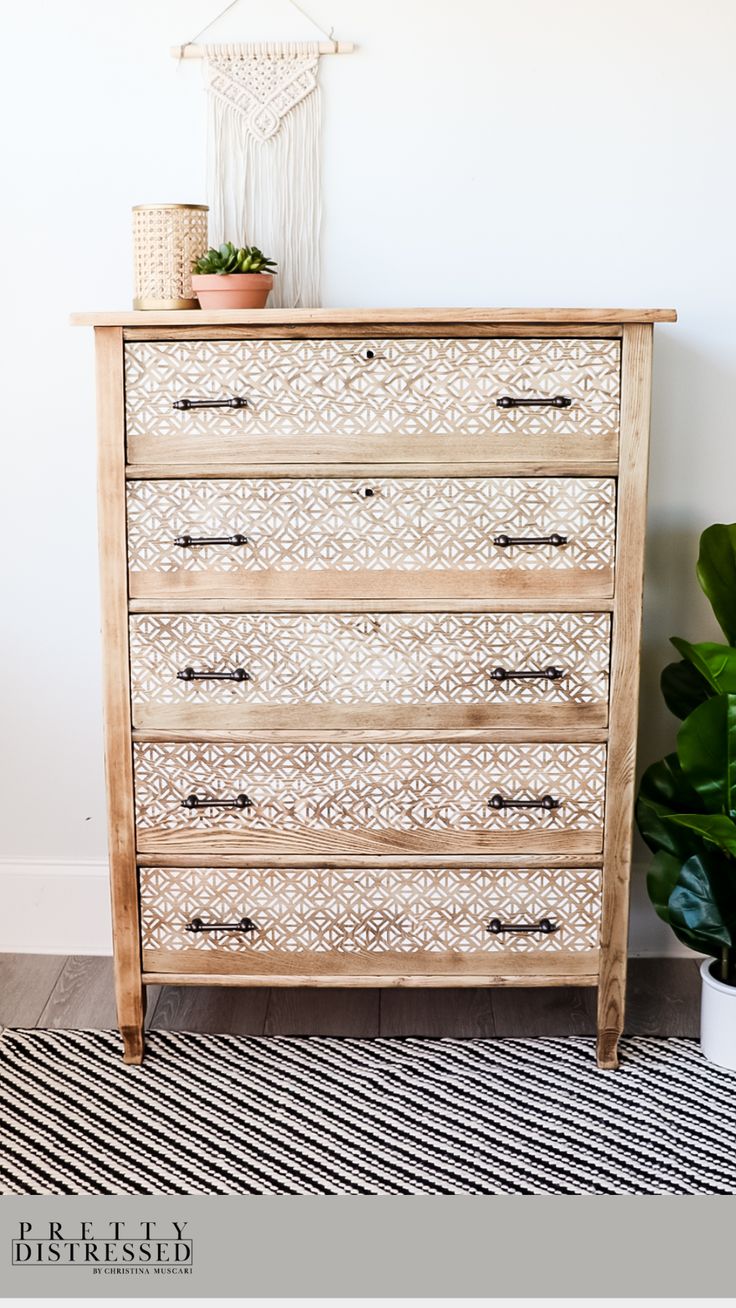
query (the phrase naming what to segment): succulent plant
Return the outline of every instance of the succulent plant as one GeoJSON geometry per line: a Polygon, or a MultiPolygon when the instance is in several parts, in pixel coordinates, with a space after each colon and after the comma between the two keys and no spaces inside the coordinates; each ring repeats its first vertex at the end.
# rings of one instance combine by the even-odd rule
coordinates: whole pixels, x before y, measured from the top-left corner
{"type": "Polygon", "coordinates": [[[193,272],[198,275],[225,274],[262,273],[272,272],[276,266],[275,262],[267,257],[255,246],[237,248],[230,241],[215,248],[211,248],[193,263],[193,272]]]}

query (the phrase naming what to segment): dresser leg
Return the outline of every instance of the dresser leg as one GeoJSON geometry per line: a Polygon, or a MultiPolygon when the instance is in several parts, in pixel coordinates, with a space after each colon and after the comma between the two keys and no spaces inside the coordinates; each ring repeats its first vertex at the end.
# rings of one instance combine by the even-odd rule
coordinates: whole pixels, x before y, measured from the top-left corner
{"type": "Polygon", "coordinates": [[[136,988],[132,986],[127,994],[119,996],[118,1007],[120,1031],[123,1042],[123,1060],[125,1064],[140,1065],[143,1061],[145,1047],[144,1028],[146,1005],[146,992],[139,980],[136,988]]]}
{"type": "Polygon", "coordinates": [[[121,1027],[121,1033],[124,1047],[123,1060],[125,1064],[134,1065],[142,1065],[144,1052],[144,1040],[143,1027],[121,1027]]]}
{"type": "MultiPolygon", "coordinates": [[[[623,948],[601,948],[598,983],[597,1004],[597,1066],[602,1069],[617,1069],[619,1065],[618,1044],[624,1028],[625,1012],[627,957],[624,938],[623,948]]],[[[622,928],[626,930],[626,918],[622,928]]]]}
{"type": "Polygon", "coordinates": [[[603,1029],[599,1028],[597,1038],[597,1064],[600,1069],[613,1070],[619,1068],[618,1042],[621,1034],[621,1030],[608,1028],[603,1029]]]}

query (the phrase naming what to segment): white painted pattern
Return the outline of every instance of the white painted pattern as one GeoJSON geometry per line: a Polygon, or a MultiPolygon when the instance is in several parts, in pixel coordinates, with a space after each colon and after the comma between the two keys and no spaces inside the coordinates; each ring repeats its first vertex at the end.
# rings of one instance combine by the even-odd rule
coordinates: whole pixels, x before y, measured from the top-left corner
{"type": "Polygon", "coordinates": [[[131,689],[133,704],[226,705],[430,705],[548,705],[606,703],[608,695],[610,615],[587,613],[374,613],[236,614],[134,614],[130,621],[131,689]],[[511,670],[540,670],[556,665],[564,674],[559,680],[494,680],[489,674],[495,666],[511,670]],[[241,667],[249,673],[249,681],[182,681],[176,674],[186,668],[225,672],[241,667]]]}
{"type": "Polygon", "coordinates": [[[138,831],[320,832],[345,833],[365,831],[434,832],[462,834],[477,832],[581,830],[594,831],[602,827],[606,750],[604,744],[370,743],[199,743],[137,742],[134,747],[138,831]],[[247,793],[253,806],[242,810],[182,808],[181,801],[191,793],[223,800],[247,793]],[[495,792],[514,799],[537,799],[546,793],[560,800],[559,809],[491,809],[487,802],[495,792]]]}
{"type": "Polygon", "coordinates": [[[198,949],[206,952],[249,953],[368,953],[395,952],[524,953],[594,950],[598,945],[601,869],[557,868],[472,869],[312,868],[140,868],[141,932],[143,951],[198,949]],[[558,929],[548,934],[493,934],[486,928],[493,917],[507,924],[552,920],[558,929]],[[190,932],[185,928],[197,917],[206,922],[234,922],[251,917],[256,929],[251,932],[190,932]]]}
{"type": "Polygon", "coordinates": [[[597,437],[618,429],[620,377],[620,341],[611,339],[436,339],[179,341],[127,343],[126,349],[126,421],[130,455],[135,458],[136,437],[176,437],[195,440],[204,435],[308,437],[336,434],[348,438],[389,435],[400,430],[402,436],[567,435],[597,437]],[[498,408],[495,400],[505,395],[550,398],[561,394],[574,400],[570,408],[498,408]],[[247,409],[175,410],[172,402],[185,398],[216,399],[236,396],[247,398],[247,409]]]}
{"type": "Polygon", "coordinates": [[[258,478],[133,480],[128,485],[128,543],[130,572],[196,572],[225,573],[353,571],[508,571],[584,569],[593,573],[614,566],[615,482],[612,478],[429,477],[369,478],[258,478]],[[239,533],[247,537],[246,545],[185,548],[174,545],[176,537],[227,537],[239,533]],[[537,544],[504,547],[493,544],[497,535],[543,538],[555,533],[568,537],[566,545],[537,544]]]}

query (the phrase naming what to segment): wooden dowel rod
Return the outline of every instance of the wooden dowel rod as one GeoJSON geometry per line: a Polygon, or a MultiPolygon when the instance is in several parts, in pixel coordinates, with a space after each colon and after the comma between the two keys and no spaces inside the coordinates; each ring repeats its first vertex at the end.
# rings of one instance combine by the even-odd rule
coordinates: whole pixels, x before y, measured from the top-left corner
{"type": "MultiPolygon", "coordinates": [[[[170,48],[171,56],[178,59],[196,59],[206,57],[206,47],[198,45],[188,44],[181,46],[174,46],[170,48]]],[[[319,43],[318,50],[321,55],[340,54],[351,54],[356,48],[353,42],[340,41],[334,42],[324,41],[319,43]]],[[[269,45],[278,43],[265,43],[269,45]]]]}

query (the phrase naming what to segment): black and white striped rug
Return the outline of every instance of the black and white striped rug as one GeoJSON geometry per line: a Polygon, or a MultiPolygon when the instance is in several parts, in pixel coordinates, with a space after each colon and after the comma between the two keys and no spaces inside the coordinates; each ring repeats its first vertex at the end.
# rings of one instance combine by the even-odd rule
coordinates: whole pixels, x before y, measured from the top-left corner
{"type": "Polygon", "coordinates": [[[251,1037],[154,1032],[148,1036],[146,1059],[142,1067],[126,1067],[121,1061],[119,1036],[111,1031],[4,1031],[0,1037],[0,1190],[6,1194],[284,1194],[288,1195],[619,1194],[736,1194],[736,1075],[705,1062],[695,1040],[634,1038],[624,1041],[619,1072],[597,1071],[592,1039],[466,1040],[251,1037]]]}

